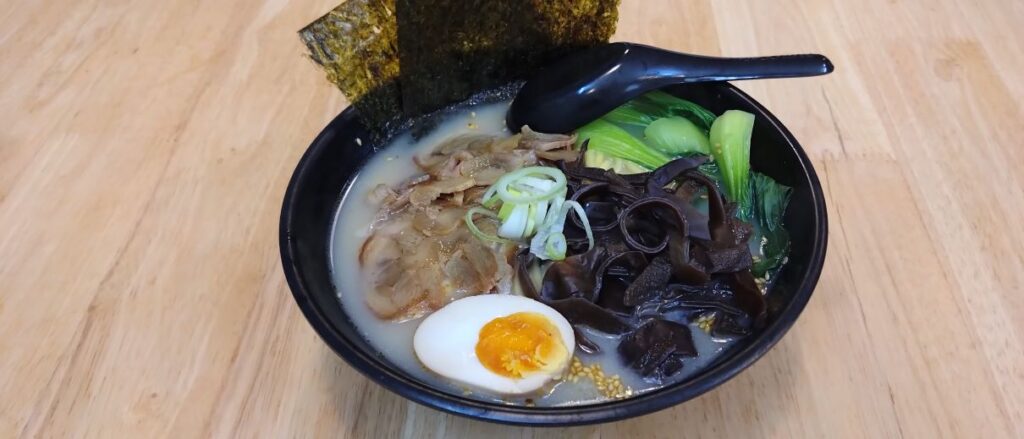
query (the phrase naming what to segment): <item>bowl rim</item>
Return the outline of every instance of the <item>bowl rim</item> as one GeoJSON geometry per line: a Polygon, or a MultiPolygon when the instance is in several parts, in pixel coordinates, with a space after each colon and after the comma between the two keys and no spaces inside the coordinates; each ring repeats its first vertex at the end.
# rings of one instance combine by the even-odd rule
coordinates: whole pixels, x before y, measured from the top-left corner
{"type": "Polygon", "coordinates": [[[290,239],[295,210],[296,195],[317,153],[328,145],[327,138],[336,135],[336,128],[355,122],[355,110],[350,106],[337,115],[312,142],[300,159],[285,191],[279,227],[279,245],[285,277],[294,298],[301,311],[316,332],[333,351],[362,374],[385,388],[419,404],[464,417],[510,425],[535,426],[570,426],[610,422],[652,413],[698,397],[732,378],[761,358],[787,333],[809,301],[820,276],[826,255],[828,230],[827,211],[820,182],[807,155],[789,130],[764,106],[731,83],[715,83],[733,93],[767,120],[773,129],[782,135],[810,184],[815,230],[810,258],[791,299],[772,322],[747,346],[732,353],[730,357],[684,381],[633,397],[591,405],[534,408],[491,403],[464,398],[436,389],[382,363],[374,354],[361,351],[325,317],[324,312],[311,297],[312,293],[301,276],[295,243],[290,239]]]}

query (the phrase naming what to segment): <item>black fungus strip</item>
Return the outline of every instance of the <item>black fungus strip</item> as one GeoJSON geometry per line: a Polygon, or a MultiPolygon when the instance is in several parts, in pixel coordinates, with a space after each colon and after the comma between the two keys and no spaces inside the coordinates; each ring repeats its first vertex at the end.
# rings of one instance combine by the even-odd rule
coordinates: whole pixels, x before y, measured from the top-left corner
{"type": "Polygon", "coordinates": [[[661,192],[665,192],[665,188],[669,183],[674,181],[681,176],[687,171],[696,168],[707,161],[707,156],[691,156],[673,160],[652,172],[647,179],[646,184],[647,192],[653,195],[661,192]]]}
{"type": "Polygon", "coordinates": [[[584,353],[591,354],[597,354],[601,352],[600,346],[595,343],[582,331],[578,325],[573,325],[573,328],[576,344],[584,353]]]}
{"type": "Polygon", "coordinates": [[[752,317],[754,328],[760,328],[766,324],[767,316],[767,306],[763,296],[760,291],[750,270],[730,274],[728,279],[739,307],[752,317]]]}
{"type": "Polygon", "coordinates": [[[661,319],[652,319],[629,334],[621,341],[618,347],[618,351],[627,365],[632,368],[639,371],[643,376],[664,379],[678,372],[682,365],[682,357],[695,357],[697,353],[689,327],[682,324],[661,319]]]}
{"type": "Polygon", "coordinates": [[[604,265],[608,257],[608,250],[602,246],[596,246],[591,250],[581,254],[570,256],[563,260],[552,263],[545,273],[540,290],[540,297],[547,301],[565,299],[575,297],[581,297],[591,300],[595,300],[601,287],[601,269],[604,265]]]}
{"type": "Polygon", "coordinates": [[[690,254],[690,244],[684,234],[676,232],[670,232],[669,241],[669,259],[671,262],[674,276],[680,281],[688,284],[697,285],[706,283],[710,278],[708,274],[691,259],[690,254]]]}
{"type": "Polygon", "coordinates": [[[579,202],[587,213],[596,245],[589,248],[580,219],[573,215],[565,230],[569,250],[567,259],[550,263],[539,286],[532,284],[528,268],[540,263],[525,249],[516,258],[523,293],[554,308],[573,325],[581,352],[596,352],[598,346],[586,337],[583,327],[610,334],[625,334],[617,349],[626,364],[653,380],[660,380],[680,372],[685,358],[696,355],[688,324],[699,318],[711,326],[706,328],[716,335],[743,335],[763,327],[768,319],[766,302],[751,273],[752,258],[747,245],[753,227],[735,217],[736,204],[728,203],[713,181],[696,168],[707,161],[703,156],[675,160],[649,173],[621,176],[609,170],[585,167],[583,160],[553,163],[566,173],[571,200],[579,202]],[[708,198],[708,214],[699,211],[692,204],[701,193],[708,198]]]}
{"type": "Polygon", "coordinates": [[[570,298],[545,302],[573,324],[586,326],[605,333],[617,335],[628,332],[632,326],[607,310],[591,302],[581,298],[570,298]]]}
{"type": "Polygon", "coordinates": [[[654,197],[646,197],[633,202],[620,213],[619,222],[619,227],[627,245],[635,250],[651,254],[660,253],[667,247],[669,238],[668,234],[664,234],[659,243],[655,245],[650,245],[644,242],[638,235],[642,232],[651,232],[650,228],[674,228],[686,235],[688,224],[684,214],[678,206],[662,198],[654,197]],[[657,208],[664,208],[671,212],[668,216],[672,223],[647,222],[646,227],[632,227],[640,223],[635,221],[636,217],[654,212],[657,208]]]}
{"type": "Polygon", "coordinates": [[[717,241],[725,238],[727,216],[722,197],[714,183],[699,171],[691,169],[685,173],[686,178],[702,185],[707,191],[709,212],[708,217],[708,221],[710,232],[710,238],[717,241]]]}
{"type": "MultiPolygon", "coordinates": [[[[618,213],[617,211],[618,203],[611,201],[596,200],[594,201],[588,201],[589,197],[605,190],[610,186],[605,182],[598,182],[583,186],[574,192],[570,200],[578,202],[584,207],[592,231],[599,232],[610,230],[618,226],[618,213]]],[[[583,225],[577,215],[572,215],[571,219],[576,226],[582,229],[583,225]]]]}
{"type": "Polygon", "coordinates": [[[667,257],[660,256],[653,259],[650,263],[629,286],[625,291],[623,299],[623,303],[628,306],[636,306],[648,300],[652,296],[658,294],[662,289],[666,287],[672,275],[672,266],[667,257]]]}
{"type": "MultiPolygon", "coordinates": [[[[582,267],[599,265],[595,261],[604,261],[597,252],[588,259],[580,259],[577,264],[572,264],[580,268],[571,282],[560,282],[558,286],[546,282],[539,294],[530,276],[528,267],[537,260],[530,254],[528,249],[523,249],[516,256],[517,265],[516,270],[524,295],[547,304],[556,310],[572,324],[586,326],[605,333],[614,334],[621,334],[630,330],[631,326],[607,310],[580,296],[587,287],[558,291],[557,288],[563,288],[567,286],[588,285],[584,275],[588,270],[582,267]],[[548,294],[544,293],[546,286],[548,294]]],[[[553,264],[544,275],[546,280],[555,266],[566,261],[560,261],[553,264]]]]}

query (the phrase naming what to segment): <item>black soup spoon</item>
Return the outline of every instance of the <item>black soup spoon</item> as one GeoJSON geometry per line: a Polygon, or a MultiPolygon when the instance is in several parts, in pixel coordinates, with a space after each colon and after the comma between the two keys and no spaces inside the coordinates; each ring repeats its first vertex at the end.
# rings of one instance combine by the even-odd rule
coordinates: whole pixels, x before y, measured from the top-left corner
{"type": "Polygon", "coordinates": [[[508,128],[517,133],[524,124],[539,132],[563,133],[568,132],[602,116],[623,103],[648,91],[674,84],[717,81],[817,76],[831,73],[834,68],[829,59],[822,55],[808,54],[745,58],[725,58],[702,56],[674,52],[643,45],[619,42],[603,45],[570,56],[540,70],[537,75],[526,82],[513,101],[506,118],[508,128]]]}

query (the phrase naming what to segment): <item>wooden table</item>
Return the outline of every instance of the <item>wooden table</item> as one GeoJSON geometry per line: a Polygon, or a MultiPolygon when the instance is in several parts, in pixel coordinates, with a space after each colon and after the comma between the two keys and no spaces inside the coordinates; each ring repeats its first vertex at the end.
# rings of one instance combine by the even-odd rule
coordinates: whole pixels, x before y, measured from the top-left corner
{"type": "Polygon", "coordinates": [[[729,383],[692,402],[648,416],[609,425],[547,430],[497,426],[450,416],[408,402],[368,381],[329,351],[301,316],[286,286],[278,258],[277,229],[280,203],[292,169],[314,135],[347,103],[305,57],[295,32],[338,0],[210,1],[52,0],[0,4],[0,364],[0,437],[314,436],[671,437],[1024,437],[1024,110],[1024,7],[1020,2],[949,0],[754,0],[624,1],[617,38],[707,54],[746,55],[820,51],[831,56],[838,69],[830,77],[740,84],[787,122],[814,161],[827,195],[832,232],[826,266],[814,298],[788,336],[761,361],[729,383]]]}

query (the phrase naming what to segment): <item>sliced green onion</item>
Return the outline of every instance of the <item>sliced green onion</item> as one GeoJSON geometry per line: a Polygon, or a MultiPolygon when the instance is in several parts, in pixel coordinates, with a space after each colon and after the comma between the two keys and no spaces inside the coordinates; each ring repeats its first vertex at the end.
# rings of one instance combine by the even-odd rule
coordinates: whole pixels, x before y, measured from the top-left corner
{"type": "MultiPolygon", "coordinates": [[[[537,191],[545,193],[549,192],[556,185],[555,181],[543,179],[535,177],[525,176],[511,183],[512,186],[521,191],[537,191]]],[[[511,187],[509,192],[512,192],[511,187]]]]}
{"type": "Polygon", "coordinates": [[[518,240],[523,239],[527,227],[527,223],[529,215],[529,204],[518,204],[514,206],[512,211],[508,217],[501,225],[498,230],[498,236],[509,239],[518,240]]]}
{"type": "Polygon", "coordinates": [[[567,192],[568,191],[564,190],[551,201],[551,205],[548,214],[545,218],[544,224],[555,221],[555,219],[558,215],[561,210],[566,198],[567,192]]]}
{"type": "Polygon", "coordinates": [[[552,260],[563,260],[565,257],[568,245],[564,234],[558,232],[550,235],[546,241],[545,248],[546,255],[552,260]]]}
{"type": "Polygon", "coordinates": [[[508,219],[509,215],[511,215],[513,209],[516,205],[509,203],[502,203],[500,208],[498,211],[497,216],[502,222],[508,219]]]}
{"type": "Polygon", "coordinates": [[[536,204],[529,204],[527,213],[526,228],[523,234],[523,238],[531,236],[535,233],[536,228],[539,224],[535,220],[536,204]]]}
{"type": "Polygon", "coordinates": [[[496,194],[503,202],[519,204],[522,203],[532,203],[545,200],[549,200],[557,195],[560,191],[566,187],[566,179],[564,174],[556,168],[545,167],[541,166],[535,166],[519,169],[502,177],[492,186],[496,189],[496,194]],[[540,175],[550,177],[553,181],[553,185],[545,191],[523,191],[519,194],[511,192],[509,186],[513,183],[527,177],[531,177],[535,175],[540,175]]]}
{"type": "Polygon", "coordinates": [[[492,209],[498,205],[496,204],[502,200],[496,197],[497,186],[497,182],[487,189],[481,198],[481,204],[488,208],[492,209]]]}
{"type": "Polygon", "coordinates": [[[588,239],[588,250],[594,247],[594,237],[585,210],[577,201],[569,200],[565,204],[573,209],[576,213],[581,221],[588,239]]]}
{"type": "Polygon", "coordinates": [[[529,250],[541,259],[556,260],[564,259],[568,248],[567,242],[563,233],[564,225],[570,210],[574,211],[580,218],[586,232],[590,249],[594,246],[593,233],[583,207],[576,201],[567,201],[566,177],[558,168],[535,166],[520,169],[503,175],[483,195],[483,207],[474,207],[466,214],[466,222],[475,236],[488,241],[501,242],[522,241],[531,237],[529,250]],[[501,223],[495,236],[484,234],[475,225],[471,219],[475,213],[498,219],[501,223]],[[497,213],[490,209],[498,208],[497,213]]]}
{"type": "Polygon", "coordinates": [[[535,209],[531,217],[534,223],[539,226],[543,226],[545,224],[545,220],[547,216],[549,201],[540,201],[535,205],[535,209]]]}
{"type": "Polygon", "coordinates": [[[565,223],[570,210],[574,210],[580,218],[588,239],[588,249],[593,248],[594,244],[593,233],[583,207],[576,201],[569,200],[563,202],[558,209],[551,209],[543,227],[539,228],[537,233],[531,241],[530,248],[531,253],[542,259],[560,260],[565,258],[563,251],[559,257],[559,252],[552,252],[550,247],[552,239],[565,241],[563,232],[565,223]],[[560,234],[560,238],[555,236],[560,234]]]}
{"type": "Polygon", "coordinates": [[[501,243],[510,243],[510,241],[503,239],[499,237],[482,232],[476,225],[472,217],[477,214],[491,218],[497,218],[497,216],[494,212],[478,206],[469,209],[465,216],[465,222],[471,233],[479,239],[492,242],[501,243]]]}

